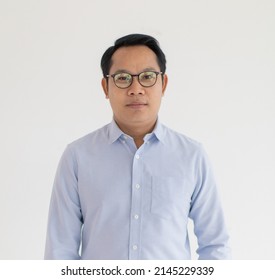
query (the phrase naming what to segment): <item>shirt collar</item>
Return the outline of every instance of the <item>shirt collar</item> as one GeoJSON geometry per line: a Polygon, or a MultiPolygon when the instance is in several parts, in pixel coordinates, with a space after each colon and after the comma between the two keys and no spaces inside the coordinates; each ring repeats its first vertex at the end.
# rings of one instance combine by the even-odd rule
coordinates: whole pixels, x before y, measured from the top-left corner
{"type": "MultiPolygon", "coordinates": [[[[149,140],[153,135],[160,141],[164,143],[165,137],[165,127],[157,118],[157,121],[154,129],[151,133],[147,134],[144,138],[144,140],[149,140]]],[[[109,144],[113,143],[117,140],[123,135],[125,135],[125,133],[119,128],[114,119],[113,119],[111,123],[109,125],[108,135],[109,139],[109,144]]]]}
{"type": "Polygon", "coordinates": [[[144,138],[144,140],[148,140],[152,137],[155,136],[159,141],[164,143],[165,137],[164,138],[165,132],[165,128],[161,122],[160,122],[158,118],[157,121],[153,131],[149,134],[147,134],[144,138]]]}
{"type": "Polygon", "coordinates": [[[118,139],[120,138],[120,136],[124,134],[120,129],[116,123],[114,119],[113,119],[111,123],[109,125],[108,138],[109,136],[109,144],[113,143],[114,142],[118,139]]]}

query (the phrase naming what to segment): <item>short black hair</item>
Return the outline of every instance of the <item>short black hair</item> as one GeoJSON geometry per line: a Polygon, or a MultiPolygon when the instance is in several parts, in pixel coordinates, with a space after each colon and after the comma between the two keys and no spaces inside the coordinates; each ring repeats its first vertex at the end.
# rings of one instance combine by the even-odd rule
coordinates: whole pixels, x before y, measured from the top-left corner
{"type": "Polygon", "coordinates": [[[161,49],[159,45],[159,42],[153,37],[148,35],[140,34],[130,34],[116,40],[113,46],[110,47],[106,50],[101,59],[101,67],[103,74],[104,77],[109,74],[110,69],[112,64],[112,57],[115,51],[120,48],[123,47],[134,46],[141,45],[146,46],[152,50],[156,55],[157,57],[157,61],[161,71],[163,75],[164,74],[166,70],[166,59],[165,55],[161,49]]]}

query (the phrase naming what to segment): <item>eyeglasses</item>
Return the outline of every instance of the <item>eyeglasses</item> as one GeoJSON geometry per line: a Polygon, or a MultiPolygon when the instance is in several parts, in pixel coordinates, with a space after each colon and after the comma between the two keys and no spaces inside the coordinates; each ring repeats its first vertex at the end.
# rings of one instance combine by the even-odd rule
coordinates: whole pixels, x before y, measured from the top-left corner
{"type": "Polygon", "coordinates": [[[124,72],[104,76],[107,78],[112,77],[116,86],[119,88],[124,89],[130,87],[133,82],[133,77],[138,77],[138,82],[144,87],[151,87],[155,85],[157,80],[157,76],[163,72],[149,71],[145,71],[134,75],[124,72]]]}

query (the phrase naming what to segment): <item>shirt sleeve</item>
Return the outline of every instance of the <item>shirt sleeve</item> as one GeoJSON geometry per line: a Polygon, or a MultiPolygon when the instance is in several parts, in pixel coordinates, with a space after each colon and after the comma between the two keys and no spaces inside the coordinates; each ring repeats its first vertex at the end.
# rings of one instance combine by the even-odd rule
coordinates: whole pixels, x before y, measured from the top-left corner
{"type": "Polygon", "coordinates": [[[199,256],[199,259],[209,260],[218,259],[231,259],[231,252],[228,244],[229,236],[225,224],[224,217],[218,192],[211,165],[207,156],[202,146],[198,157],[196,170],[197,170],[196,186],[191,200],[191,206],[189,216],[194,221],[194,231],[198,241],[198,247],[197,252],[199,256]]]}
{"type": "Polygon", "coordinates": [[[53,187],[50,205],[48,221],[45,252],[44,259],[80,259],[79,250],[81,239],[81,231],[83,222],[78,191],[77,168],[77,162],[73,152],[69,145],[64,152],[59,163],[56,174],[53,187]]]}

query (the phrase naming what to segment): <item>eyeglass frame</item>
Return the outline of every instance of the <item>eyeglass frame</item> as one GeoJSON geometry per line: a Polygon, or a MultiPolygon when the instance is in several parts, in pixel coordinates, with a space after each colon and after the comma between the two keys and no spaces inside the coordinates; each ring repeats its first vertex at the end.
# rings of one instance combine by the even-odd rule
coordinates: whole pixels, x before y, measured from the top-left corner
{"type": "Polygon", "coordinates": [[[131,74],[127,72],[121,72],[110,75],[105,75],[105,77],[106,79],[112,77],[115,85],[116,85],[116,87],[121,89],[125,89],[129,88],[132,84],[134,79],[132,78],[137,77],[138,77],[138,79],[137,79],[140,85],[147,88],[152,87],[156,84],[158,75],[163,75],[163,72],[154,71],[148,70],[150,71],[146,70],[148,71],[143,71],[138,74],[131,74]],[[139,79],[139,76],[143,73],[147,73],[145,72],[151,72],[156,74],[156,79],[153,85],[147,86],[142,85],[139,79]],[[117,86],[116,82],[115,81],[115,76],[119,74],[123,74],[121,73],[127,74],[131,76],[131,83],[126,87],[121,87],[117,86]]]}

